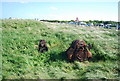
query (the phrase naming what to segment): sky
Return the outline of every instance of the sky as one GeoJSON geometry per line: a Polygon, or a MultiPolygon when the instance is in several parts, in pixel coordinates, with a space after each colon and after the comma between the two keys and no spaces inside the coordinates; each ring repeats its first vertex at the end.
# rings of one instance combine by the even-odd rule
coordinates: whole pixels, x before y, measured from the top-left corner
{"type": "Polygon", "coordinates": [[[50,1],[46,2],[42,1],[38,2],[32,1],[28,2],[22,1],[18,2],[12,1],[10,2],[6,1],[2,2],[2,19],[11,17],[15,18],[32,19],[37,18],[41,19],[58,20],[75,20],[76,17],[78,17],[80,21],[87,20],[95,20],[114,21],[118,21],[118,2],[113,0],[114,1],[108,1],[108,0],[106,1],[74,1],[58,2],[54,1],[50,1]]]}

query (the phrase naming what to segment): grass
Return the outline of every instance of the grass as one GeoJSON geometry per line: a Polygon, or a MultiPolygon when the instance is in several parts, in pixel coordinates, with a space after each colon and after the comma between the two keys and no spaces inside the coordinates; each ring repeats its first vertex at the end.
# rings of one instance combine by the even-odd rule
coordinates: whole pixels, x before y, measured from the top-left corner
{"type": "Polygon", "coordinates": [[[39,21],[23,19],[13,20],[9,19],[6,19],[2,20],[2,79],[21,79],[19,78],[28,79],[36,79],[40,78],[41,79],[116,79],[119,77],[118,74],[119,69],[117,64],[118,56],[117,58],[118,52],[118,32],[115,30],[105,29],[101,29],[97,27],[85,27],[70,25],[54,23],[41,22],[39,21]],[[91,62],[85,61],[87,62],[80,62],[76,61],[71,63],[67,61],[66,55],[65,52],[70,45],[73,40],[75,40],[76,39],[83,40],[87,42],[87,43],[91,43],[93,44],[93,48],[91,51],[93,55],[93,58],[91,62]],[[39,39],[43,39],[47,41],[47,45],[49,49],[49,51],[44,53],[40,53],[37,51],[39,39]]]}

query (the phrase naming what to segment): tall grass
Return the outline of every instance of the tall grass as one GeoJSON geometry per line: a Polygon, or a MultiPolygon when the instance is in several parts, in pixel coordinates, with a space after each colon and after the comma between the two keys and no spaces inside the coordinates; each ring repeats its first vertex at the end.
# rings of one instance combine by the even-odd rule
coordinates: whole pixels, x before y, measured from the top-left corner
{"type": "Polygon", "coordinates": [[[18,79],[22,78],[27,79],[38,79],[36,78],[45,79],[97,79],[104,79],[102,78],[109,79],[118,78],[118,71],[119,69],[117,65],[118,45],[118,36],[116,31],[114,30],[106,30],[98,28],[92,27],[83,27],[79,26],[75,27],[72,25],[49,23],[32,20],[28,20],[20,19],[22,20],[17,20],[5,19],[7,20],[2,20],[2,51],[2,78],[5,79],[18,79]],[[76,39],[83,40],[87,42],[87,43],[91,43],[93,44],[93,48],[91,51],[93,55],[93,58],[91,62],[83,62],[81,63],[76,61],[71,63],[67,61],[66,55],[65,53],[66,49],[70,46],[71,42],[76,39]],[[38,43],[40,39],[42,39],[46,40],[49,51],[44,53],[39,53],[37,50],[38,47],[38,43]]]}

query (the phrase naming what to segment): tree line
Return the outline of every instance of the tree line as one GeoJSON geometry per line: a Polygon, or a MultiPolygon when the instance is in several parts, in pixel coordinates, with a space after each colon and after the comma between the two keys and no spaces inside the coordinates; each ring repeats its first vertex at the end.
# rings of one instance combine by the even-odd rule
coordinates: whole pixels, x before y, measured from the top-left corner
{"type": "MultiPolygon", "coordinates": [[[[107,21],[95,20],[91,20],[87,21],[81,21],[78,23],[83,22],[87,23],[100,24],[101,23],[106,24],[119,25],[120,25],[120,22],[112,21],[107,21]]],[[[40,21],[53,22],[60,23],[64,23],[75,22],[75,20],[66,21],[54,20],[40,20],[40,21]]]]}

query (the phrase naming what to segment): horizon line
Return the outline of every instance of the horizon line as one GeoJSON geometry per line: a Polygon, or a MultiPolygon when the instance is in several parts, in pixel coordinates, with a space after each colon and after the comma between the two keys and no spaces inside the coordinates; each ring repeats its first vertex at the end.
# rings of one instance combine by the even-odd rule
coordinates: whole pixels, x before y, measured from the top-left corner
{"type": "MultiPolygon", "coordinates": [[[[29,19],[36,20],[34,19],[41,20],[54,20],[65,21],[69,21],[74,20],[76,19],[66,20],[54,19],[45,19],[33,18],[15,18],[11,17],[11,19],[29,19]]],[[[96,20],[98,19],[95,19],[91,20],[79,20],[82,21],[111,21],[116,22],[120,22],[120,21],[108,20],[98,20],[100,19],[96,20]]],[[[0,18],[1,19],[10,19],[8,18],[0,18]]]]}

